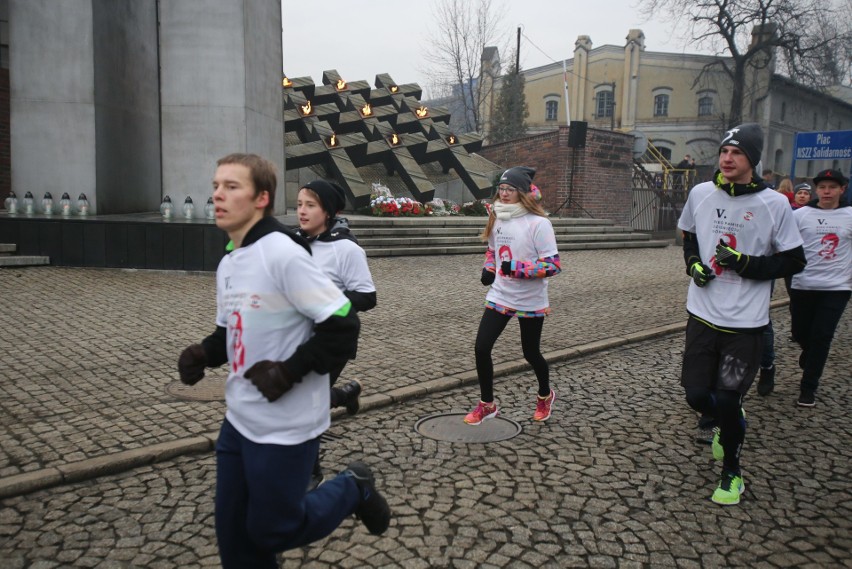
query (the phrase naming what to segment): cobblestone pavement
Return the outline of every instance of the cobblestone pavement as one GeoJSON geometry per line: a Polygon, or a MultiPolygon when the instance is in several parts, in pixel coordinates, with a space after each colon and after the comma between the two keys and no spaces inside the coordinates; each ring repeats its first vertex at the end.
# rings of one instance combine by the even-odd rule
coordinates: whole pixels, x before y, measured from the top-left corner
{"type": "MultiPolygon", "coordinates": [[[[475,397],[472,388],[461,388],[374,411],[334,423],[324,447],[324,463],[330,470],[362,457],[375,468],[395,515],[390,530],[382,537],[370,536],[357,520],[348,520],[326,540],[284,554],[282,567],[529,568],[560,567],[852,567],[852,428],[847,416],[852,402],[848,381],[852,373],[849,317],[841,322],[839,349],[832,354],[815,409],[797,408],[796,352],[786,338],[789,333],[784,311],[775,310],[779,373],[777,391],[765,399],[752,394],[748,399],[749,427],[743,453],[746,493],[740,506],[724,508],[708,501],[721,467],[712,461],[710,447],[692,442],[695,415],[687,409],[678,384],[682,336],[677,334],[552,365],[552,378],[559,396],[553,418],[545,425],[531,422],[534,379],[527,372],[500,379],[495,390],[506,416],[521,423],[524,431],[513,439],[493,444],[456,444],[423,438],[413,428],[417,419],[434,413],[466,410],[475,397]]],[[[218,563],[213,526],[214,457],[208,453],[184,457],[123,473],[5,500],[0,511],[0,566],[5,568],[102,567],[217,567],[218,563]]]]}
{"type": "MultiPolygon", "coordinates": [[[[185,400],[165,391],[177,382],[176,359],[182,349],[214,330],[215,282],[213,275],[47,267],[0,270],[0,290],[8,291],[0,301],[0,329],[7,349],[0,356],[0,478],[217,430],[224,410],[221,395],[225,369],[214,370],[191,391],[213,393],[215,402],[185,400]]],[[[357,359],[346,367],[344,378],[360,378],[368,393],[380,393],[474,368],[473,344],[486,290],[479,282],[481,256],[369,258],[378,291],[378,307],[362,315],[362,335],[357,359]]],[[[563,258],[564,273],[551,280],[550,295],[554,313],[547,321],[541,349],[546,352],[665,324],[684,322],[686,277],[679,247],[661,249],[567,252],[563,258]]],[[[512,325],[499,341],[495,363],[522,359],[518,329],[512,325]]]]}
{"type": "MultiPolygon", "coordinates": [[[[412,429],[418,418],[439,412],[468,410],[478,397],[474,386],[434,394],[336,422],[324,447],[328,468],[362,457],[375,467],[397,517],[387,535],[375,539],[352,519],[322,543],[283,555],[286,567],[447,567],[814,566],[852,566],[852,429],[849,425],[852,321],[847,312],[840,325],[815,409],[797,408],[796,351],[790,342],[787,310],[774,309],[779,371],[776,394],[748,400],[749,430],[743,455],[747,494],[741,506],[724,509],[708,501],[719,472],[707,447],[692,443],[694,418],[677,386],[683,335],[675,334],[552,365],[553,382],[560,395],[554,419],[543,425],[531,423],[533,380],[527,372],[499,379],[497,393],[506,415],[524,425],[521,436],[487,445],[454,444],[423,438],[412,429]]],[[[53,268],[0,269],[2,335],[7,349],[0,354],[0,479],[215,431],[222,418],[221,386],[225,371],[214,371],[193,390],[176,389],[175,359],[182,348],[211,332],[215,302],[213,275],[53,268]]],[[[218,566],[212,519],[214,460],[210,452],[185,456],[117,474],[0,500],[0,567],[173,567],[218,566]]],[[[380,393],[473,369],[472,345],[485,291],[478,283],[480,257],[370,258],[380,305],[365,315],[359,355],[343,376],[360,378],[370,393],[380,393]]],[[[679,247],[662,249],[572,252],[565,255],[565,273],[551,280],[552,315],[545,325],[544,352],[684,321],[685,277],[679,247]]],[[[497,344],[496,363],[521,359],[517,328],[510,327],[497,344]]]]}

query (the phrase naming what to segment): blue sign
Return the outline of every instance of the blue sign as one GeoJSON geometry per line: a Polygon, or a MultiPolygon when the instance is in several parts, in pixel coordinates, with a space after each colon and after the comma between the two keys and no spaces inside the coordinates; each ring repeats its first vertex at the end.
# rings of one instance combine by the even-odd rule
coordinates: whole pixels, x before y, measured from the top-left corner
{"type": "Polygon", "coordinates": [[[793,151],[793,158],[791,168],[791,177],[795,172],[795,165],[797,160],[841,160],[852,159],[852,130],[834,131],[796,133],[793,151]]]}

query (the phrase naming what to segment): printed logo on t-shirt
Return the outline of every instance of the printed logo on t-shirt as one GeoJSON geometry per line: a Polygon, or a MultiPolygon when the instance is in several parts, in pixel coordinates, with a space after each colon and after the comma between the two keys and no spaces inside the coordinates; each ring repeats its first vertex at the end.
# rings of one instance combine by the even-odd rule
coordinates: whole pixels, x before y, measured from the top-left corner
{"type": "Polygon", "coordinates": [[[261,306],[261,299],[260,295],[254,294],[250,296],[250,307],[254,309],[259,309],[261,306]]]}
{"type": "Polygon", "coordinates": [[[501,263],[505,261],[512,261],[513,257],[511,249],[508,245],[501,245],[498,250],[498,256],[501,263]]]}
{"type": "Polygon", "coordinates": [[[242,340],[243,334],[242,315],[237,311],[233,311],[228,319],[228,335],[232,341],[233,356],[232,363],[232,369],[233,373],[239,373],[245,364],[245,346],[242,340]]]}
{"type": "Polygon", "coordinates": [[[818,253],[818,255],[826,260],[831,260],[837,257],[836,249],[839,243],[839,236],[833,233],[830,233],[823,236],[820,242],[822,246],[818,253]]]}

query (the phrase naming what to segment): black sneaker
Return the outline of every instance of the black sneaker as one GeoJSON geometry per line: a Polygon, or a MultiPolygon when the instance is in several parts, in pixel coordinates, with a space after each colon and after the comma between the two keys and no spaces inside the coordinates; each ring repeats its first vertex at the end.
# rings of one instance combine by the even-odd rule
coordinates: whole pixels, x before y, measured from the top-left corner
{"type": "Polygon", "coordinates": [[[375,488],[375,478],[370,468],[362,462],[358,461],[349,464],[344,474],[353,477],[361,493],[361,500],[354,513],[360,519],[371,534],[381,535],[388,529],[391,517],[391,512],[386,500],[375,488]]]}
{"type": "Polygon", "coordinates": [[[716,419],[711,416],[702,414],[698,421],[695,437],[696,442],[710,445],[714,436],[714,429],[717,425],[716,419]]]}
{"type": "Polygon", "coordinates": [[[356,380],[351,380],[340,387],[331,387],[334,394],[334,407],[344,406],[348,415],[356,415],[360,408],[360,396],[362,389],[361,383],[356,380]]]}
{"type": "Polygon", "coordinates": [[[761,367],[759,379],[757,387],[757,391],[760,396],[768,396],[774,389],[775,384],[774,380],[776,371],[776,368],[773,363],[772,367],[766,368],[761,367]]]}
{"type": "Polygon", "coordinates": [[[808,389],[801,389],[797,404],[804,407],[811,407],[815,406],[815,391],[808,389]]]}

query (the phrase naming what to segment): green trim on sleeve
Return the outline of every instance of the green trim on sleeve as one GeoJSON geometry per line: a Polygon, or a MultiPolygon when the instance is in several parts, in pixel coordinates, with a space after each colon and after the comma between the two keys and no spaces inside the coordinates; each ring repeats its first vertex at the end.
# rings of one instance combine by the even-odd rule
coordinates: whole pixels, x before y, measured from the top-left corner
{"type": "Polygon", "coordinates": [[[352,307],[351,301],[347,301],[342,307],[331,315],[334,316],[344,317],[348,315],[352,307]]]}

